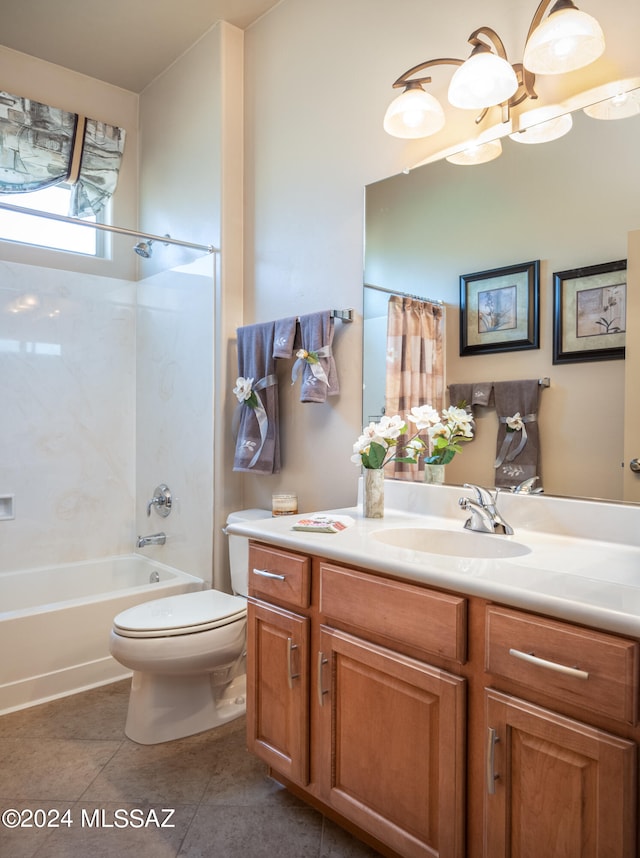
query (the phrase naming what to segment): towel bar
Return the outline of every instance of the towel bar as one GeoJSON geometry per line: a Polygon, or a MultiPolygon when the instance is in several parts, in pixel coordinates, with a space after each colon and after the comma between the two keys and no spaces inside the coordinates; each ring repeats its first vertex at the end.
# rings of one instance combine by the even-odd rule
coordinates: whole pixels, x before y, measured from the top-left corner
{"type": "Polygon", "coordinates": [[[343,322],[353,322],[353,309],[349,309],[339,310],[330,310],[330,316],[339,320],[343,322]]]}

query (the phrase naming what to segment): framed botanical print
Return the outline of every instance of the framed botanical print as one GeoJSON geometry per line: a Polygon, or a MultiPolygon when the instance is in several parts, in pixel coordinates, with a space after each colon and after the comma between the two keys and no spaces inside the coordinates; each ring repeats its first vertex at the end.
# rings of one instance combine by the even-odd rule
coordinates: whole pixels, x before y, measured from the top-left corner
{"type": "Polygon", "coordinates": [[[626,280],[627,260],[618,261],[554,273],[554,307],[553,364],[563,363],[623,359],[625,355],[627,285],[626,280]]]}
{"type": "Polygon", "coordinates": [[[460,276],[460,355],[467,355],[539,348],[539,260],[511,266],[460,276]]]}

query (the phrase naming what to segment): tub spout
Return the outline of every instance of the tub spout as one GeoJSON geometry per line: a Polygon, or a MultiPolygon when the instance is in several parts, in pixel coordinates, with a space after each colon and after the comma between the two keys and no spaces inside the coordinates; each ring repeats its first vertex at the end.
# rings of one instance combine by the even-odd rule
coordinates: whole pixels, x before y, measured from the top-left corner
{"type": "Polygon", "coordinates": [[[166,541],[166,535],[163,531],[158,533],[146,536],[137,536],[136,548],[142,548],[151,545],[164,545],[166,541]]]}

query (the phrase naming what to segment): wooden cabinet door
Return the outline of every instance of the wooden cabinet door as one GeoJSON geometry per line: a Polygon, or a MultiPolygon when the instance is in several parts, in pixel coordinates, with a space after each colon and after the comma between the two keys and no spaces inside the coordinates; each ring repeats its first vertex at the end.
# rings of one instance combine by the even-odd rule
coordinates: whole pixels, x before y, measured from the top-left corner
{"type": "Polygon", "coordinates": [[[433,856],[460,858],[464,855],[465,680],[426,664],[327,627],[321,627],[316,696],[320,714],[320,742],[325,756],[320,776],[322,800],[406,858],[433,856]]]}
{"type": "Polygon", "coordinates": [[[308,785],[309,778],[309,620],[292,612],[249,599],[247,641],[247,681],[250,692],[247,697],[247,739],[249,749],[279,772],[300,785],[308,785]]]}
{"type": "Polygon", "coordinates": [[[487,729],[485,803],[485,857],[490,858],[598,858],[631,858],[635,856],[636,830],[636,748],[634,743],[499,692],[486,690],[487,729]]]}

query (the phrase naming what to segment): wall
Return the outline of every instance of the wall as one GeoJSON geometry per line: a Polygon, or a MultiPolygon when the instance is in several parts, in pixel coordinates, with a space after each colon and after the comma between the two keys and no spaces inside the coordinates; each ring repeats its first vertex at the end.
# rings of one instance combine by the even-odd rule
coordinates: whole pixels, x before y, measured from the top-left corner
{"type": "MultiPolygon", "coordinates": [[[[364,185],[401,171],[428,156],[431,144],[398,141],[383,133],[382,116],[395,94],[390,84],[409,67],[434,56],[466,56],[468,34],[483,23],[497,29],[514,61],[520,56],[535,5],[492,0],[479,8],[472,0],[457,2],[455,14],[445,17],[440,4],[401,0],[391,6],[382,0],[329,0],[312,4],[299,0],[285,0],[246,32],[246,271],[247,323],[334,306],[362,309],[364,185]]],[[[336,354],[343,392],[325,405],[300,405],[295,390],[282,383],[283,473],[278,477],[247,477],[246,495],[256,505],[267,503],[271,490],[296,489],[306,509],[354,503],[358,470],[349,463],[352,445],[361,428],[361,321],[338,330],[336,354]]],[[[608,54],[590,73],[593,85],[608,76],[620,77],[638,74],[635,46],[639,33],[640,10],[632,0],[591,0],[588,11],[599,19],[607,34],[608,54]]]]}
{"type": "Polygon", "coordinates": [[[221,252],[209,257],[197,251],[155,245],[153,259],[142,261],[139,290],[137,420],[138,445],[136,521],[140,532],[166,531],[166,547],[144,550],[172,562],[224,588],[229,587],[226,543],[221,531],[228,511],[241,507],[241,480],[232,476],[229,463],[231,396],[228,348],[242,319],[241,258],[241,159],[242,73],[242,32],[226,24],[217,24],[146,89],[140,97],[140,226],[143,231],[214,246],[221,252]],[[179,501],[169,518],[146,517],[146,505],[156,484],[166,482],[179,501]]]}

